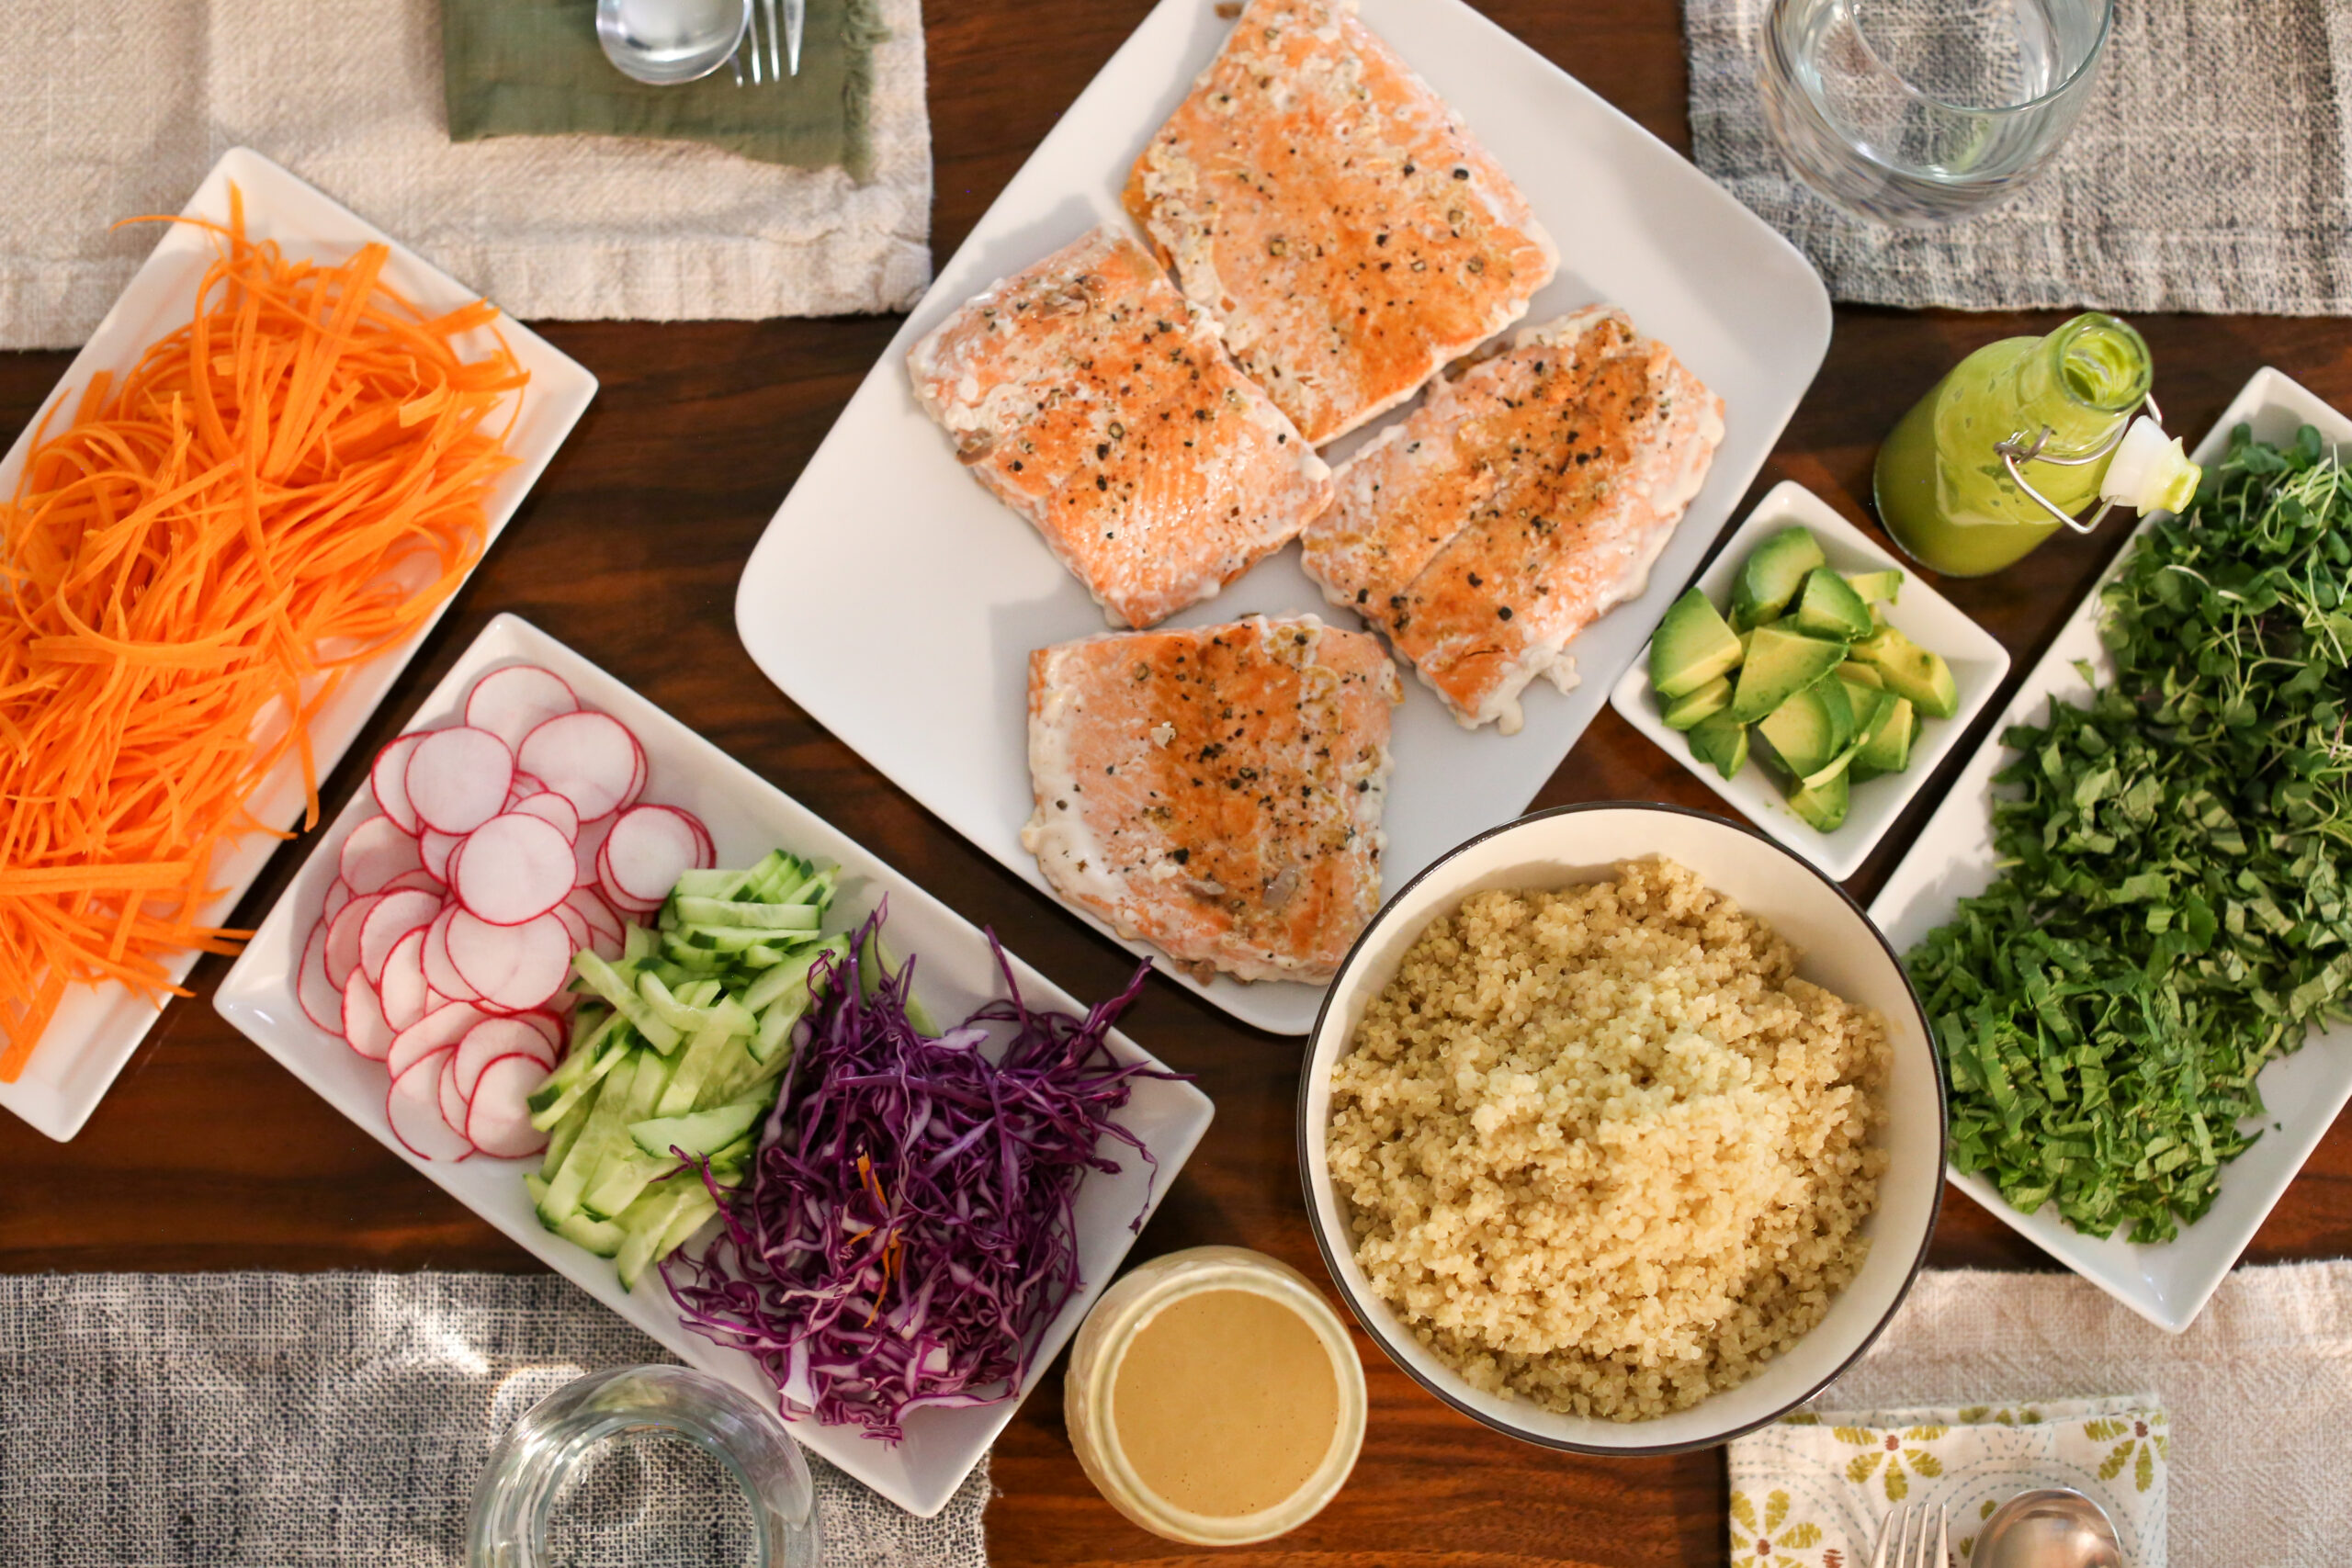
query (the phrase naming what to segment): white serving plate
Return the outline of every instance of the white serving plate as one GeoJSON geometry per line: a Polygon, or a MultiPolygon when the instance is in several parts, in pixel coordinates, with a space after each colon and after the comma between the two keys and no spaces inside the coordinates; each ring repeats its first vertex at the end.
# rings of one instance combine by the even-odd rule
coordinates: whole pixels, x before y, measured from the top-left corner
{"type": "MultiPolygon", "coordinates": [[[[845,873],[833,916],[852,927],[887,897],[893,952],[915,956],[920,994],[942,1020],[957,1019],[1003,993],[1003,981],[983,933],[868,852],[596,666],[515,615],[499,615],[403,726],[403,730],[454,723],[471,683],[489,670],[519,661],[538,664],[566,679],[586,705],[612,714],[635,732],[649,755],[648,799],[683,806],[699,815],[714,836],[720,865],[747,864],[775,846],[839,864],[845,873]]],[[[537,1160],[422,1161],[397,1142],[386,1119],[386,1072],[308,1021],[294,997],[293,976],[349,830],[377,808],[363,786],[313,842],[311,855],[218,990],[216,1010],[360,1127],[485,1219],[688,1362],[774,1404],[775,1388],[752,1359],[686,1331],[655,1270],[625,1293],[612,1264],[541,1228],[522,1182],[537,1160]]],[[[1119,1266],[1136,1235],[1129,1225],[1163,1198],[1212,1119],[1213,1104],[1191,1083],[1140,1079],[1121,1119],[1159,1161],[1155,1173],[1120,1145],[1105,1150],[1123,1164],[1117,1175],[1088,1174],[1076,1199],[1079,1259],[1086,1285],[1048,1325],[1032,1366],[1031,1382],[1042,1374],[1119,1266]]],[[[929,1517],[944,1505],[1018,1408],[1018,1398],[988,1407],[919,1410],[907,1419],[905,1442],[894,1449],[840,1428],[796,1421],[790,1430],[802,1444],[914,1514],[929,1517]]],[[[1008,957],[1023,996],[1040,1007],[1083,1010],[1070,997],[1017,957],[1008,957]]],[[[1109,1040],[1122,1062],[1152,1060],[1122,1033],[1109,1040]]]]}
{"type": "MultiPolygon", "coordinates": [[[[423,307],[448,310],[479,295],[288,172],[253,152],[238,147],[223,154],[183,209],[186,215],[226,222],[232,182],[243,194],[247,231],[254,240],[275,240],[290,258],[338,263],[371,240],[391,247],[383,281],[423,307]]],[[[157,1008],[120,984],[70,989],[18,1081],[0,1085],[0,1105],[57,1141],[74,1138],[160,1015],[157,1008]]],[[[97,371],[127,372],[149,344],[191,319],[196,288],[214,254],[209,239],[197,229],[173,224],[74,361],[46,409],[76,396],[97,371]]],[[[496,330],[531,377],[507,441],[517,464],[495,479],[486,502],[488,551],[598,389],[594,376],[526,327],[502,320],[496,330]]],[[[447,606],[447,601],[408,638],[353,672],[310,728],[317,777],[327,777],[447,606]]],[[[210,868],[223,892],[198,916],[207,924],[223,924],[278,844],[254,833],[236,841],[210,868]]],[[[305,799],[299,761],[290,757],[264,782],[250,804],[258,821],[298,826],[305,799]]],[[[36,417],[0,462],[0,493],[13,493],[40,421],[36,417]]],[[[198,957],[192,950],[168,965],[174,983],[183,983],[198,957]]],[[[462,352],[479,353],[492,342],[485,331],[461,342],[462,352]]]]}
{"type": "Polygon", "coordinates": [[[1764,497],[1697,581],[1719,611],[1727,607],[1736,576],[1750,552],[1769,534],[1800,524],[1813,532],[1833,569],[1843,574],[1893,568],[1905,572],[1898,602],[1883,609],[1888,622],[1920,646],[1943,656],[1953,671],[1960,708],[1951,719],[1922,718],[1906,770],[1853,785],[1849,818],[1835,832],[1824,833],[1793,814],[1771,774],[1754,760],[1729,782],[1693,756],[1683,734],[1668,728],[1648,677],[1647,644],[1617,682],[1611,700],[1615,710],[1756,826],[1840,882],[1855,874],[1883,835],[1973,725],[2010,668],[2007,649],[1931,587],[1910,563],[1895,558],[1803,485],[1784,480],[1764,497]]]}
{"type": "MultiPolygon", "coordinates": [[[[2301,1049],[2264,1067],[2256,1080],[2270,1122],[2254,1146],[2222,1170],[2218,1195],[2206,1215],[2170,1242],[2154,1245],[2088,1237],[2064,1224],[2052,1204],[2032,1215],[2018,1214],[1987,1179],[1954,1169],[1948,1178],[1991,1213],[2155,1325],[2177,1334],[2188,1328],[2352,1094],[2352,1026],[2340,1025],[2312,1036],[2301,1049]]],[[[2086,660],[2107,680],[2114,669],[2098,636],[2099,590],[2121,570],[2128,545],[2065,623],[1872,904],[1871,914],[1898,951],[1906,951],[1950,918],[1959,900],[1983,891],[1995,875],[1990,818],[1994,776],[2011,758],[1998,738],[2013,724],[2042,721],[2050,698],[2076,703],[2087,690],[2073,665],[2086,660]]],[[[2337,449],[2352,444],[2352,421],[2277,370],[2266,367],[2256,373],[2192,453],[2201,464],[2219,459],[2235,425],[2250,423],[2256,436],[2277,444],[2309,423],[2337,449]]]]}
{"type": "MultiPolygon", "coordinates": [[[[1229,27],[1205,0],[1162,0],[1069,109],[980,220],[861,386],[765,532],[741,581],[737,624],[753,660],[797,704],[947,823],[1042,890],[1046,886],[1018,837],[1032,807],[1025,749],[1026,657],[1035,649],[1103,631],[1104,615],[1022,519],[975,484],[909,390],[905,350],[966,299],[1105,220],[1125,223],[1117,197],[1130,164],[1220,46],[1229,27]]],[[[1559,276],[1535,299],[1527,321],[1540,322],[1597,299],[1624,306],[1640,330],[1663,339],[1726,402],[1726,434],[1704,488],[1655,567],[1647,592],[1587,630],[1574,646],[1586,683],[1571,694],[1531,689],[1520,735],[1463,731],[1411,674],[1395,728],[1385,866],[1392,887],[1476,831],[1519,815],[1546,783],[1739,501],[1820,364],[1831,328],[1826,292],[1802,255],[1691,165],[1586,87],[1458,0],[1363,0],[1363,17],[1459,111],[1521,187],[1564,253],[1559,276]]],[[[1202,626],[1261,613],[1316,612],[1348,625],[1302,571],[1294,547],[1169,624],[1202,626]]],[[[1143,943],[1131,948],[1246,1022],[1281,1033],[1306,1032],[1325,988],[1295,983],[1194,982],[1143,943]]]]}

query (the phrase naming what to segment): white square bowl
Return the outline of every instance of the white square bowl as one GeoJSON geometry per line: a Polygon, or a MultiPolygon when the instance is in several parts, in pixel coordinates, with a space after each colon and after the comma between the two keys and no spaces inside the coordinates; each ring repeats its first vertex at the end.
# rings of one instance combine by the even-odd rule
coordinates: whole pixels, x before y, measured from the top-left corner
{"type": "Polygon", "coordinates": [[[1754,760],[1730,781],[1692,755],[1685,736],[1665,726],[1662,705],[1649,684],[1647,644],[1621,677],[1611,695],[1611,706],[1756,826],[1838,880],[1849,878],[1986,707],[2010,666],[2005,647],[1920,579],[1916,568],[1883,548],[1808,489],[1786,480],[1766,494],[1696,581],[1720,612],[1727,608],[1735,578],[1749,553],[1768,534],[1803,525],[1818,539],[1830,567],[1844,575],[1892,568],[1904,572],[1898,601],[1883,609],[1887,622],[1922,648],[1941,655],[1952,669],[1960,706],[1950,720],[1921,716],[1907,768],[1853,785],[1849,817],[1836,831],[1825,833],[1794,815],[1769,771],[1754,760]]]}
{"type": "MultiPolygon", "coordinates": [[[[496,616],[401,730],[455,723],[472,682],[492,669],[523,661],[560,674],[588,706],[611,714],[635,732],[649,756],[648,798],[691,809],[712,831],[720,865],[745,865],[775,846],[839,864],[845,874],[831,914],[838,927],[852,928],[887,897],[893,952],[914,955],[919,993],[942,1020],[953,1020],[1004,995],[1004,979],[984,934],[880,860],[594,664],[516,616],[496,616]]],[[[386,1114],[386,1072],[305,1018],[294,993],[295,968],[350,830],[377,809],[364,784],[315,840],[311,855],[215,995],[216,1010],[347,1117],[454,1197],[681,1358],[773,1404],[776,1389],[752,1359],[686,1330],[656,1270],[625,1292],[611,1263],[541,1228],[522,1182],[534,1161],[419,1159],[393,1136],[386,1114]]],[[[1116,1173],[1089,1171],[1075,1198],[1078,1261],[1085,1283],[1047,1326],[1031,1365],[1029,1384],[997,1405],[912,1412],[898,1448],[807,1419],[791,1424],[796,1439],[911,1513],[928,1517],[942,1508],[993,1441],[1117,1269],[1142,1223],[1168,1190],[1210,1122],[1214,1106],[1192,1083],[1139,1077],[1118,1122],[1142,1140],[1156,1167],[1107,1140],[1102,1152],[1121,1163],[1116,1173]]],[[[1084,1011],[1073,998],[1014,955],[1006,958],[1023,997],[1040,1008],[1084,1011]]],[[[1108,1043],[1122,1064],[1153,1059],[1116,1031],[1108,1043]]]]}
{"type": "MultiPolygon", "coordinates": [[[[2188,1328],[2352,1096],[2352,1024],[2339,1024],[2312,1034],[2298,1051],[2266,1065],[2255,1080],[2267,1110],[2258,1141],[2220,1172],[2218,1193],[2207,1213],[2168,1243],[2144,1244],[2119,1235],[2093,1238],[2064,1224],[2052,1205],[2020,1215],[1984,1177],[1951,1170],[1948,1178],[1986,1210],[2148,1321],[2173,1334],[2188,1328]]],[[[2043,722],[2049,701],[2080,702],[2086,689],[2075,665],[2086,661],[2104,680],[2114,669],[2098,634],[2101,589],[2120,572],[2133,546],[2127,545],[2076,606],[2041,659],[2022,682],[1984,745],[1973,755],[1872,905],[1871,913],[1898,952],[1905,952],[1951,918],[1959,900],[1983,892],[1998,870],[1991,834],[1994,775],[2013,760],[1998,738],[2010,725],[2043,722]]],[[[2258,439],[2282,444],[2309,423],[2340,457],[2352,447],[2352,420],[2275,368],[2263,368],[2224,411],[2192,454],[2201,464],[2218,461],[2234,425],[2248,423],[2258,439]]]]}

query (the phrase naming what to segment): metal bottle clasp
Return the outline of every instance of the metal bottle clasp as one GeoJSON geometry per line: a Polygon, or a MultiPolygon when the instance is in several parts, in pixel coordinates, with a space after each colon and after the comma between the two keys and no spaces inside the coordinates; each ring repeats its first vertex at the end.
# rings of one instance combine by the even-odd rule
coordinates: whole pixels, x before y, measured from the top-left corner
{"type": "MultiPolygon", "coordinates": [[[[2060,509],[2023,477],[2019,468],[2021,462],[2037,460],[2058,466],[2086,466],[2109,457],[2121,442],[2131,424],[2132,414],[2127,414],[2109,437],[2091,452],[2073,457],[2044,457],[2043,450],[2055,433],[2045,423],[2029,444],[2020,434],[1996,444],[1996,447],[2013,483],[2055,520],[2079,534],[2090,534],[2116,506],[2115,502],[2103,502],[2086,523],[2060,509]]],[[[2163,422],[2160,409],[2151,390],[2132,414],[2143,410],[2160,427],[2163,422]]]]}

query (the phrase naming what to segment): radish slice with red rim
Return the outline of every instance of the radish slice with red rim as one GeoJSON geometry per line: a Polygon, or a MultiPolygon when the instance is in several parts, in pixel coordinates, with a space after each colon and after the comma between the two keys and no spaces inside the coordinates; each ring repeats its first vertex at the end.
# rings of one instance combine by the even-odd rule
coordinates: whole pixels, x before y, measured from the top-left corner
{"type": "Polygon", "coordinates": [[[421,829],[405,787],[405,770],[411,755],[428,732],[413,732],[395,738],[379,751],[370,770],[370,790],[382,813],[412,836],[421,829]]]}
{"type": "Polygon", "coordinates": [[[347,984],[350,976],[358,968],[361,951],[361,939],[366,919],[386,895],[379,894],[352,897],[331,920],[324,960],[328,978],[340,993],[347,984]]]}
{"type": "Polygon", "coordinates": [[[568,906],[575,909],[594,930],[603,931],[617,941],[622,937],[624,923],[598,890],[593,887],[581,887],[574,890],[566,900],[568,906]]]}
{"type": "Polygon", "coordinates": [[[540,667],[524,664],[493,671],[477,681],[465,705],[465,724],[495,734],[510,747],[519,749],[525,739],[545,720],[579,710],[580,705],[571,686],[559,676],[540,667]]]}
{"type": "Polygon", "coordinates": [[[440,1054],[441,1065],[438,1085],[438,1097],[441,1116],[452,1131],[463,1138],[468,1112],[466,1097],[458,1085],[456,1074],[457,1051],[440,1054]]]}
{"type": "Polygon", "coordinates": [[[325,961],[329,924],[323,919],[314,927],[306,943],[297,972],[297,999],[306,1017],[320,1029],[340,1036],[343,1031],[343,996],[328,976],[325,961]]]}
{"type": "Polygon", "coordinates": [[[390,892],[408,890],[418,890],[431,893],[439,897],[447,893],[446,884],[431,872],[421,868],[405,873],[387,884],[379,891],[390,892]]]}
{"type": "Polygon", "coordinates": [[[528,1097],[546,1077],[546,1069],[533,1057],[520,1054],[492,1060],[482,1068],[470,1096],[465,1134],[473,1147],[494,1158],[517,1158],[541,1152],[547,1145],[548,1134],[531,1126],[528,1097]]]}
{"type": "Polygon", "coordinates": [[[581,711],[547,719],[527,736],[516,752],[522,767],[543,781],[547,788],[567,798],[585,824],[609,816],[629,799],[641,780],[641,753],[634,736],[616,720],[599,712],[581,711]]]}
{"type": "Polygon", "coordinates": [[[346,1043],[361,1056],[380,1062],[388,1056],[395,1035],[384,1015],[378,994],[365,974],[355,970],[343,992],[342,1033],[346,1043]]]}
{"type": "Polygon", "coordinates": [[[515,926],[496,926],[460,909],[452,919],[444,938],[454,966],[487,1005],[503,1012],[520,1012],[538,1008],[560,990],[570,976],[572,950],[562,921],[549,914],[515,926]]]}
{"type": "Polygon", "coordinates": [[[520,1016],[513,1018],[491,1018],[477,1025],[461,1040],[455,1060],[455,1075],[458,1089],[467,1099],[474,1095],[476,1081],[489,1063],[507,1056],[525,1055],[542,1062],[544,1074],[554,1069],[556,1063],[555,1052],[539,1032],[520,1016]]]}
{"type": "Polygon", "coordinates": [[[583,889],[594,889],[598,882],[602,845],[611,828],[613,819],[609,818],[598,822],[584,824],[572,842],[577,871],[576,886],[583,889]]]}
{"type": "Polygon", "coordinates": [[[404,777],[408,797],[423,828],[458,836],[468,833],[503,810],[515,769],[514,753],[502,739],[487,730],[460,727],[427,734],[410,755],[404,777]]]}
{"type": "Polygon", "coordinates": [[[443,899],[436,895],[413,889],[382,895],[368,912],[360,931],[358,964],[373,985],[381,986],[385,964],[394,945],[408,933],[429,925],[443,907],[443,899]]]}
{"type": "Polygon", "coordinates": [[[445,834],[427,829],[419,838],[420,857],[424,870],[446,885],[449,877],[449,863],[456,851],[465,841],[462,835],[445,834]]]}
{"type": "Polygon", "coordinates": [[[400,939],[386,959],[378,993],[387,1023],[397,1032],[418,1022],[425,1015],[427,986],[422,963],[426,927],[419,927],[400,939]]]}
{"type": "Polygon", "coordinates": [[[321,918],[322,921],[331,921],[355,896],[352,889],[338,877],[330,886],[322,899],[321,918]]]}
{"type": "Polygon", "coordinates": [[[533,1010],[514,1015],[515,1021],[528,1023],[542,1035],[552,1053],[560,1057],[565,1051],[565,1027],[562,1020],[554,1013],[544,1010],[533,1010]]]}
{"type": "Polygon", "coordinates": [[[356,895],[381,891],[399,875],[424,868],[417,840],[388,816],[376,816],[358,824],[345,840],[339,854],[339,878],[356,895]]]}
{"type": "Polygon", "coordinates": [[[387,1117],[396,1139],[421,1160],[458,1159],[471,1152],[473,1146],[462,1133],[451,1127],[441,1114],[440,1086],[443,1066],[455,1047],[445,1047],[420,1059],[391,1078],[387,1096],[387,1117]]]}
{"type": "Polygon", "coordinates": [[[469,1032],[489,1015],[466,1003],[452,1003],[429,1010],[423,1019],[395,1037],[385,1063],[395,1077],[413,1064],[434,1053],[457,1046],[469,1032]]]}
{"type": "Polygon", "coordinates": [[[550,912],[564,923],[569,940],[575,953],[583,950],[592,950],[597,933],[591,928],[586,920],[568,900],[559,905],[550,912]]]}
{"type": "Polygon", "coordinates": [[[514,926],[552,912],[571,892],[575,867],[571,845],[556,825],[538,816],[514,812],[493,817],[467,837],[462,852],[451,861],[451,886],[468,912],[493,925],[514,926]]]}
{"type": "Polygon", "coordinates": [[[472,1001],[479,995],[457,970],[448,954],[447,938],[448,925],[459,909],[455,903],[445,907],[427,929],[424,957],[426,981],[429,988],[457,1001],[472,1001]]]}
{"type": "Polygon", "coordinates": [[[600,851],[598,869],[599,874],[598,891],[616,911],[641,921],[660,908],[660,901],[644,901],[632,897],[616,886],[607,852],[600,851]]]}
{"type": "Polygon", "coordinates": [[[540,817],[557,828],[569,844],[576,841],[582,832],[578,812],[565,797],[552,791],[541,789],[511,806],[510,812],[540,817]]]}
{"type": "Polygon", "coordinates": [[[684,872],[699,867],[706,836],[692,816],[667,806],[639,806],[620,813],[601,851],[605,863],[605,885],[622,898],[642,907],[659,907],[684,872]]]}

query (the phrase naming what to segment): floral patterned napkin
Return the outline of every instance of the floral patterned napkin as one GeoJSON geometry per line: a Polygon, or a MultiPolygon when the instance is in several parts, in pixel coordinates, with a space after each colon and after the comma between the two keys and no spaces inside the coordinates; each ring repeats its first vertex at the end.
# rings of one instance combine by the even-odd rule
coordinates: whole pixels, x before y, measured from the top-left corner
{"type": "Polygon", "coordinates": [[[1730,1539],[1734,1562],[1809,1568],[1863,1568],[1888,1517],[1904,1503],[1950,1507],[1955,1563],[1967,1563],[1979,1528],[2000,1503],[2019,1491],[2046,1486],[2070,1486],[2097,1501],[2113,1519],[2129,1568],[2165,1568],[2168,1437],[2167,1416],[2154,1394],[2001,1406],[1924,1407],[1840,1413],[1801,1411],[1730,1445],[1730,1539]]]}

